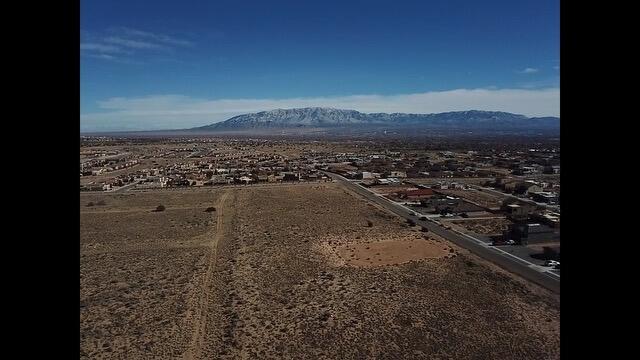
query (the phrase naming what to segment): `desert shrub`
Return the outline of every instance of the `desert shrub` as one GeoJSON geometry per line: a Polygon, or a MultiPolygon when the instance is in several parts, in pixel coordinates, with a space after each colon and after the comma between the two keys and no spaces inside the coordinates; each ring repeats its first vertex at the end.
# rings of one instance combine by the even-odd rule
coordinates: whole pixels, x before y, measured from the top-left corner
{"type": "Polygon", "coordinates": [[[204,211],[207,212],[212,212],[216,211],[216,208],[214,207],[209,207],[204,211]]]}
{"type": "Polygon", "coordinates": [[[106,202],[104,200],[100,200],[95,204],[101,206],[107,205],[106,204],[106,202]]]}
{"type": "Polygon", "coordinates": [[[429,231],[428,228],[424,227],[422,227],[421,231],[424,232],[428,232],[429,231]]]}
{"type": "Polygon", "coordinates": [[[373,222],[369,220],[367,222],[367,226],[370,227],[374,226],[373,225],[373,222]]]}
{"type": "Polygon", "coordinates": [[[93,202],[90,202],[85,206],[90,207],[91,207],[95,205],[93,202]]]}
{"type": "Polygon", "coordinates": [[[468,267],[475,267],[476,265],[476,264],[469,260],[466,260],[465,263],[468,267]]]}
{"type": "Polygon", "coordinates": [[[415,226],[416,224],[414,220],[412,219],[407,219],[407,224],[410,226],[415,226]]]}
{"type": "Polygon", "coordinates": [[[157,206],[157,207],[155,211],[157,212],[161,212],[165,210],[165,206],[164,205],[161,205],[157,206]]]}

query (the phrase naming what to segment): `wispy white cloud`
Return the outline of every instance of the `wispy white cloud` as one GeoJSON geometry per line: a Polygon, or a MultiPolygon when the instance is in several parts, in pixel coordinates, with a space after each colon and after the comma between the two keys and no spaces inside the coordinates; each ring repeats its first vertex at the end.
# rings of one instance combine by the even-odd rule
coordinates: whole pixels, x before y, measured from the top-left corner
{"type": "Polygon", "coordinates": [[[112,60],[116,59],[128,63],[135,63],[140,61],[133,61],[132,57],[136,55],[153,55],[162,52],[165,54],[177,47],[190,47],[194,46],[194,42],[187,40],[178,38],[163,34],[155,33],[123,27],[108,29],[103,35],[88,32],[84,30],[81,33],[82,40],[80,46],[83,56],[108,60],[112,60]],[[110,53],[111,57],[97,56],[110,53]],[[125,54],[130,56],[125,57],[125,54]],[[117,54],[120,56],[113,56],[117,54]]]}
{"type": "Polygon", "coordinates": [[[97,43],[80,43],[80,50],[94,51],[102,53],[129,53],[129,51],[123,49],[117,46],[113,45],[97,43]]]}
{"type": "Polygon", "coordinates": [[[520,71],[517,72],[524,74],[528,74],[537,73],[539,70],[536,68],[534,68],[528,67],[520,71]]]}
{"type": "Polygon", "coordinates": [[[123,57],[119,55],[108,54],[102,53],[85,53],[80,55],[83,57],[98,59],[108,61],[115,63],[124,64],[135,64],[139,65],[144,63],[127,57],[123,57]]]}
{"type": "Polygon", "coordinates": [[[109,60],[116,60],[117,58],[115,56],[107,54],[87,54],[86,56],[94,58],[109,60]]]}
{"type": "Polygon", "coordinates": [[[150,39],[157,42],[164,43],[168,45],[179,46],[194,46],[193,42],[186,40],[177,38],[162,34],[153,33],[125,27],[122,27],[118,30],[125,35],[132,37],[134,37],[150,39]]]}
{"type": "Polygon", "coordinates": [[[91,43],[81,43],[80,45],[80,49],[83,50],[94,50],[102,52],[115,52],[120,50],[121,49],[115,46],[101,44],[91,43]]]}
{"type": "Polygon", "coordinates": [[[548,88],[544,89],[460,89],[445,91],[398,95],[360,95],[329,97],[274,99],[224,99],[212,100],[195,98],[179,95],[161,95],[133,98],[115,97],[97,103],[102,112],[81,113],[81,131],[149,130],[186,128],[204,125],[225,120],[235,115],[279,108],[293,108],[317,106],[356,110],[367,113],[377,112],[432,113],[465,110],[505,111],[530,116],[559,116],[559,88],[548,88]]]}
{"type": "Polygon", "coordinates": [[[164,48],[164,46],[159,44],[143,41],[129,39],[118,37],[108,37],[104,39],[105,42],[119,45],[136,49],[157,49],[164,48]]]}

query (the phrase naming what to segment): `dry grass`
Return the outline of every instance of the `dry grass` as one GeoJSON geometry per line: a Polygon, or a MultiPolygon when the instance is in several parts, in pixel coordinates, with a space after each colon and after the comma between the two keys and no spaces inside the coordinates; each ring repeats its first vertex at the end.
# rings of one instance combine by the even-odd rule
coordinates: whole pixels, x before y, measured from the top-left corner
{"type": "Polygon", "coordinates": [[[387,195],[398,192],[403,191],[411,190],[415,190],[419,189],[414,186],[410,185],[377,185],[369,188],[370,190],[383,195],[387,195]]]}
{"type": "Polygon", "coordinates": [[[396,265],[419,260],[445,257],[450,254],[449,247],[438,244],[434,241],[423,239],[412,239],[410,240],[400,240],[396,241],[392,240],[380,241],[350,245],[343,245],[335,250],[348,266],[365,267],[391,265],[396,265]]]}
{"type": "Polygon", "coordinates": [[[198,197],[158,194],[117,195],[81,195],[81,310],[81,358],[145,358],[154,357],[171,358],[179,356],[187,346],[191,338],[192,321],[189,317],[191,299],[199,289],[198,280],[204,272],[204,260],[208,251],[207,240],[216,222],[213,215],[204,212],[204,205],[216,204],[218,193],[200,193],[198,197]],[[85,208],[83,203],[105,199],[106,205],[99,208],[85,208]],[[160,203],[168,204],[165,212],[151,212],[160,203]],[[192,203],[173,210],[170,205],[184,204],[184,200],[192,203]]]}
{"type": "Polygon", "coordinates": [[[84,207],[98,198],[81,197],[82,258],[81,263],[81,345],[83,358],[272,358],[383,359],[456,358],[547,359],[559,357],[559,298],[474,257],[454,245],[409,227],[400,219],[343,190],[336,184],[226,189],[224,194],[214,191],[191,191],[188,196],[160,192],[105,198],[107,205],[100,209],[84,207]],[[390,265],[356,267],[340,255],[344,249],[373,250],[390,265]],[[425,247],[421,256],[397,259],[406,244],[425,247]],[[150,211],[161,202],[168,210],[157,214],[150,211]],[[204,213],[207,206],[216,206],[217,212],[204,213]]]}
{"type": "Polygon", "coordinates": [[[462,220],[456,220],[449,222],[456,225],[464,230],[469,231],[473,233],[485,235],[496,234],[501,234],[505,230],[507,230],[509,226],[512,222],[505,218],[496,218],[492,219],[484,219],[462,220]]]}

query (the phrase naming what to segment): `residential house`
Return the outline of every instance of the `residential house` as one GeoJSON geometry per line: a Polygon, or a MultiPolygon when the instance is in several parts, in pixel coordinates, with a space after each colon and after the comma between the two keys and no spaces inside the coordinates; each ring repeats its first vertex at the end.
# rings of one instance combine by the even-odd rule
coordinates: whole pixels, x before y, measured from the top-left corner
{"type": "Polygon", "coordinates": [[[536,204],[529,201],[520,201],[516,200],[514,203],[512,199],[507,199],[503,205],[502,209],[507,215],[507,217],[514,221],[522,221],[527,220],[530,215],[536,210],[536,204]]]}
{"type": "Polygon", "coordinates": [[[389,177],[396,178],[406,178],[407,176],[406,172],[404,171],[391,171],[389,177]]]}
{"type": "Polygon", "coordinates": [[[283,181],[299,181],[299,174],[297,173],[284,173],[283,176],[283,181]]]}
{"type": "Polygon", "coordinates": [[[551,204],[556,202],[557,200],[557,196],[555,193],[549,192],[539,191],[541,192],[529,192],[529,194],[534,201],[538,202],[547,203],[551,204]]]}

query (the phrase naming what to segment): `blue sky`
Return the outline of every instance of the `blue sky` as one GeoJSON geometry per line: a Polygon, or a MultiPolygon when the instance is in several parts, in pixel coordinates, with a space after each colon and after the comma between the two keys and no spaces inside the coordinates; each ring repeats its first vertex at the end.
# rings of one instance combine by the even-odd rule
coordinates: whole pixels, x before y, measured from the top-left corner
{"type": "Polygon", "coordinates": [[[158,129],[191,127],[219,121],[238,114],[280,107],[317,106],[347,107],[366,112],[381,111],[434,112],[475,108],[516,112],[528,115],[559,115],[559,2],[546,0],[526,1],[263,1],[162,1],[82,0],[81,5],[80,51],[81,55],[81,131],[158,129]]]}

